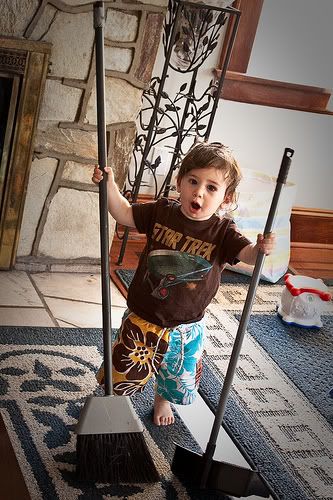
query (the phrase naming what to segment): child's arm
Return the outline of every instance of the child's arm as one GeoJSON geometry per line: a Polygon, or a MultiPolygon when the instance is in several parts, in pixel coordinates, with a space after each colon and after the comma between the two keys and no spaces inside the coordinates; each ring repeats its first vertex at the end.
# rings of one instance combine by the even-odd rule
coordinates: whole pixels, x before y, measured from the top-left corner
{"type": "Polygon", "coordinates": [[[237,257],[240,261],[250,265],[254,265],[256,261],[257,255],[259,250],[266,255],[271,254],[275,246],[275,233],[271,233],[264,237],[262,234],[258,234],[257,239],[257,244],[250,244],[244,247],[239,253],[237,257]]]}
{"type": "MultiPolygon", "coordinates": [[[[105,171],[108,175],[107,185],[108,203],[108,209],[113,218],[120,224],[124,225],[128,227],[135,227],[132,208],[130,204],[126,198],[121,194],[117,185],[114,179],[113,171],[110,167],[106,167],[105,171]]],[[[96,164],[94,170],[92,180],[96,185],[101,181],[103,177],[103,173],[96,164]]]]}

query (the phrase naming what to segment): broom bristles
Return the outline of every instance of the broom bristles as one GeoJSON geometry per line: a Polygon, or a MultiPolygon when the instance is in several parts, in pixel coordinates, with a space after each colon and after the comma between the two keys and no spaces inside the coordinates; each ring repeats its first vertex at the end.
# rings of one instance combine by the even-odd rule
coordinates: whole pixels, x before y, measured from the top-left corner
{"type": "Polygon", "coordinates": [[[77,436],[77,474],[80,479],[91,480],[98,482],[117,484],[120,483],[147,483],[158,482],[160,477],[151,456],[142,432],[131,432],[133,433],[95,434],[82,434],[77,436]]]}

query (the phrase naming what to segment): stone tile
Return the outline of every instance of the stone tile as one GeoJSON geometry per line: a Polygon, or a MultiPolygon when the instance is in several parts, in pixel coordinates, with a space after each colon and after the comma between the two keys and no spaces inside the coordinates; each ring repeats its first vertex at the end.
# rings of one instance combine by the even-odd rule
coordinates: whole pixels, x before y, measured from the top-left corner
{"type": "Polygon", "coordinates": [[[43,305],[29,278],[25,272],[21,271],[2,271],[0,274],[0,305],[5,306],[20,306],[43,307],[43,305]]]}
{"type": "Polygon", "coordinates": [[[59,327],[64,328],[73,328],[73,326],[68,324],[68,323],[63,322],[59,320],[57,322],[59,326],[59,327]]]}
{"type": "Polygon", "coordinates": [[[126,308],[126,300],[121,293],[115,284],[111,281],[111,304],[112,306],[116,306],[126,308]]]}
{"type": "Polygon", "coordinates": [[[79,273],[46,273],[31,274],[32,279],[40,291],[44,296],[55,297],[65,299],[70,299],[101,304],[101,289],[100,274],[79,273]]]}
{"type": "MultiPolygon", "coordinates": [[[[101,304],[101,275],[97,273],[49,273],[45,272],[31,275],[32,278],[37,287],[44,296],[55,297],[65,299],[70,299],[101,304]]],[[[126,301],[116,286],[111,281],[111,302],[112,306],[117,306],[126,307],[126,301]]]]}
{"type": "Polygon", "coordinates": [[[161,30],[163,25],[164,14],[162,13],[154,12],[147,15],[143,36],[143,45],[144,49],[142,52],[140,60],[138,65],[134,72],[134,76],[139,80],[147,84],[149,84],[151,77],[154,64],[159,46],[161,30]]]}
{"type": "Polygon", "coordinates": [[[35,326],[54,327],[56,326],[45,309],[37,308],[39,309],[34,308],[10,307],[0,307],[0,322],[1,326],[35,326]]]}
{"type": "MultiPolygon", "coordinates": [[[[135,122],[141,108],[141,104],[142,90],[119,78],[110,77],[106,77],[105,82],[105,93],[106,99],[105,106],[106,124],[113,124],[129,122],[135,122]],[[114,106],[115,101],[121,103],[121,106],[114,106]]],[[[85,121],[93,126],[97,123],[96,106],[96,89],[94,86],[87,105],[85,121]]]]}
{"type": "Polygon", "coordinates": [[[111,318],[112,328],[118,328],[120,327],[123,315],[126,308],[124,307],[112,307],[111,314],[111,318]]]}
{"type": "Polygon", "coordinates": [[[50,151],[55,153],[72,157],[73,160],[82,161],[82,158],[95,162],[97,157],[97,151],[96,132],[87,131],[75,129],[61,129],[56,126],[51,121],[40,121],[38,129],[36,133],[35,142],[35,152],[46,153],[50,151]]]}
{"type": "MultiPolygon", "coordinates": [[[[99,304],[92,304],[83,302],[52,298],[45,297],[45,300],[53,315],[61,326],[88,328],[102,328],[102,306],[99,304]]],[[[111,320],[113,328],[117,328],[120,326],[123,313],[125,309],[124,307],[112,307],[112,311],[111,320]]]]}
{"type": "Polygon", "coordinates": [[[17,256],[30,256],[39,220],[43,209],[44,203],[52,183],[58,162],[55,158],[36,159],[32,163],[25,203],[19,242],[17,253],[17,256]]]}
{"type": "Polygon", "coordinates": [[[107,16],[105,24],[105,38],[109,39],[113,41],[117,41],[126,42],[135,41],[137,36],[138,24],[138,17],[135,12],[133,15],[131,12],[124,12],[108,9],[107,16]]]}
{"type": "Polygon", "coordinates": [[[52,199],[49,207],[48,216],[44,226],[43,233],[39,244],[38,255],[45,256],[57,259],[75,259],[80,258],[84,255],[86,258],[93,259],[100,257],[99,236],[99,222],[98,193],[93,193],[85,191],[79,191],[75,189],[60,188],[52,199]]]}
{"type": "MultiPolygon", "coordinates": [[[[91,12],[76,12],[74,16],[71,12],[62,12],[59,8],[56,12],[43,35],[43,41],[52,43],[52,65],[49,71],[51,76],[62,76],[67,78],[86,79],[89,69],[90,61],[94,38],[94,32],[91,12]]],[[[57,105],[61,108],[64,105],[57,105]]]]}
{"type": "Polygon", "coordinates": [[[92,304],[83,302],[54,298],[45,297],[45,300],[53,315],[58,320],[67,323],[69,327],[73,327],[102,328],[102,309],[100,304],[92,304]]]}

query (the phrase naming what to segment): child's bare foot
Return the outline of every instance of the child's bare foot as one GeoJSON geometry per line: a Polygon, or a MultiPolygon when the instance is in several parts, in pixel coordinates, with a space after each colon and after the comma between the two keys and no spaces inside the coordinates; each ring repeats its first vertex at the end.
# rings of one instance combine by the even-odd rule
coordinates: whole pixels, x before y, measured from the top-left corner
{"type": "Polygon", "coordinates": [[[159,426],[164,425],[168,425],[173,424],[175,420],[171,406],[169,402],[157,394],[155,394],[154,407],[154,415],[153,420],[155,424],[159,426]]]}

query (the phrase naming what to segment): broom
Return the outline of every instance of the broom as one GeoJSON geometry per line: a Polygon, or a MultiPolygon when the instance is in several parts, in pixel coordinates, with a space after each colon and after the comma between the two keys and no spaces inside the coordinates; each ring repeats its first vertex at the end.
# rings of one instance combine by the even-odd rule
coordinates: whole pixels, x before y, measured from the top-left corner
{"type": "MultiPolygon", "coordinates": [[[[101,252],[102,302],[103,324],[103,340],[105,396],[91,396],[87,399],[81,412],[76,429],[77,439],[77,474],[80,479],[109,483],[130,482],[130,483],[153,482],[159,481],[160,477],[153,462],[143,435],[143,427],[134,410],[128,396],[113,396],[112,371],[111,306],[110,292],[109,257],[107,194],[107,173],[99,185],[100,232],[101,252]]],[[[96,44],[96,78],[97,112],[98,156],[99,166],[103,169],[106,165],[105,85],[104,78],[104,7],[103,2],[94,2],[94,24],[96,44]]]]}
{"type": "MultiPolygon", "coordinates": [[[[177,444],[171,469],[179,478],[187,479],[202,489],[239,497],[243,497],[255,495],[267,498],[271,493],[257,471],[225,462],[220,462],[213,459],[219,432],[222,424],[228,398],[240,353],[242,344],[250,316],[265,257],[262,252],[258,252],[244,306],[224,381],[210,437],[203,456],[177,444]]],[[[294,150],[290,148],[285,148],[270,208],[264,230],[265,235],[269,234],[273,227],[281,191],[286,181],[294,150]]]]}

